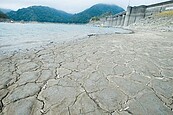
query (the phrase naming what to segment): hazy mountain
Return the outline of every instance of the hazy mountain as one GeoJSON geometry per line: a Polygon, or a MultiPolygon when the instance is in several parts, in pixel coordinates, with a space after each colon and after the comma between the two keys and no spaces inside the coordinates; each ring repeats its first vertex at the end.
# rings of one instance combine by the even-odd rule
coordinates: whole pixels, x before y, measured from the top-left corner
{"type": "Polygon", "coordinates": [[[99,16],[104,14],[107,13],[112,14],[116,14],[120,12],[124,11],[124,9],[120,7],[115,5],[98,4],[93,6],[88,9],[84,10],[85,11],[72,15],[73,14],[69,14],[63,11],[58,10],[51,8],[43,6],[33,6],[26,8],[19,9],[18,11],[12,11],[6,14],[10,17],[10,18],[16,21],[30,21],[47,22],[51,22],[68,23],[85,23],[89,22],[90,19],[95,16],[99,16]]]}
{"type": "Polygon", "coordinates": [[[0,11],[0,19],[7,19],[9,17],[7,15],[0,11]]]}
{"type": "Polygon", "coordinates": [[[0,12],[1,11],[5,14],[13,10],[9,9],[6,9],[0,8],[0,12]]]}
{"type": "Polygon", "coordinates": [[[12,19],[16,21],[22,21],[20,20],[26,21],[30,21],[47,22],[56,22],[67,23],[69,19],[72,15],[67,13],[63,11],[58,10],[44,6],[31,6],[31,7],[19,9],[18,11],[13,11],[6,14],[12,19]]]}
{"type": "Polygon", "coordinates": [[[100,16],[107,13],[112,14],[116,14],[121,12],[125,10],[124,9],[116,5],[99,4],[98,4],[97,4],[93,6],[88,9],[87,9],[80,13],[73,15],[71,21],[75,23],[85,23],[89,22],[90,19],[95,16],[100,16]]]}

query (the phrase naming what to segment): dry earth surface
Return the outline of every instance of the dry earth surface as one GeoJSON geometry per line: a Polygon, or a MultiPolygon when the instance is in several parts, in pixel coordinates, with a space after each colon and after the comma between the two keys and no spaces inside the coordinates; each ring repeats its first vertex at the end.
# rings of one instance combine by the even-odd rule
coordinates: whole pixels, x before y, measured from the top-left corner
{"type": "Polygon", "coordinates": [[[34,50],[14,53],[10,55],[0,55],[0,115],[131,115],[173,115],[173,36],[173,32],[144,31],[138,30],[131,34],[98,35],[89,38],[59,45],[53,44],[34,50]]]}

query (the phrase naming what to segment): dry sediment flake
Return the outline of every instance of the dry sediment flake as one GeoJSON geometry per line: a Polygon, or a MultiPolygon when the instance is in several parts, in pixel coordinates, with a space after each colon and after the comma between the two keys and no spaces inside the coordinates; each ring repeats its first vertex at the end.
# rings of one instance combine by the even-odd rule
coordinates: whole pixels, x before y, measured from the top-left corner
{"type": "Polygon", "coordinates": [[[37,82],[43,82],[55,76],[53,73],[53,70],[42,70],[40,75],[38,79],[37,78],[37,82]]]}
{"type": "Polygon", "coordinates": [[[23,85],[30,82],[35,82],[38,78],[40,73],[37,71],[33,71],[31,72],[24,72],[24,73],[20,75],[19,79],[16,83],[19,85],[23,85]]]}
{"type": "Polygon", "coordinates": [[[172,79],[168,80],[160,79],[162,80],[155,79],[157,80],[153,80],[151,86],[152,84],[153,89],[158,97],[159,97],[161,101],[163,101],[165,105],[172,109],[173,109],[173,81],[172,79]]]}
{"type": "MultiPolygon", "coordinates": [[[[55,81],[53,86],[46,86],[48,87],[39,94],[39,99],[43,100],[45,104],[43,109],[45,113],[50,114],[66,114],[69,112],[67,111],[69,106],[73,104],[76,98],[76,96],[80,94],[81,93],[80,89],[75,85],[77,84],[68,84],[68,81],[66,81],[66,82],[62,80],[63,81],[57,81],[57,84],[56,81],[55,81]],[[61,83],[62,82],[64,83],[61,83]]],[[[48,83],[49,85],[49,82],[48,83]]]]}
{"type": "Polygon", "coordinates": [[[7,72],[5,73],[2,75],[1,74],[0,81],[0,89],[2,89],[6,87],[7,87],[7,86],[12,80],[13,82],[15,78],[16,80],[15,75],[11,74],[13,73],[7,72]]]}
{"type": "Polygon", "coordinates": [[[35,97],[29,97],[24,99],[23,99],[15,102],[8,105],[4,108],[3,113],[5,115],[28,115],[32,114],[32,112],[34,115],[37,111],[33,110],[36,109],[41,109],[37,107],[40,107],[38,106],[34,108],[34,103],[35,105],[37,101],[35,97]],[[34,114],[33,111],[34,112],[35,112],[34,114]]]}
{"type": "Polygon", "coordinates": [[[130,113],[138,115],[138,114],[147,115],[151,114],[162,115],[172,115],[173,111],[172,113],[171,109],[165,106],[161,100],[160,102],[160,100],[152,91],[148,91],[144,93],[140,93],[142,94],[138,96],[134,99],[129,101],[129,109],[127,111],[130,113]]]}
{"type": "Polygon", "coordinates": [[[38,66],[35,62],[27,62],[29,63],[24,63],[18,66],[18,68],[17,72],[21,74],[21,73],[33,70],[39,67],[38,66]]]}
{"type": "Polygon", "coordinates": [[[71,115],[86,114],[97,115],[97,114],[102,115],[106,114],[104,110],[103,112],[103,110],[98,108],[97,104],[85,93],[83,93],[78,96],[76,101],[73,105],[69,107],[69,112],[70,110],[71,115]]]}
{"type": "Polygon", "coordinates": [[[34,83],[29,83],[23,86],[15,87],[14,90],[9,92],[9,93],[3,101],[4,105],[15,102],[22,99],[32,96],[36,95],[36,93],[38,93],[40,89],[40,86],[34,83]]]}

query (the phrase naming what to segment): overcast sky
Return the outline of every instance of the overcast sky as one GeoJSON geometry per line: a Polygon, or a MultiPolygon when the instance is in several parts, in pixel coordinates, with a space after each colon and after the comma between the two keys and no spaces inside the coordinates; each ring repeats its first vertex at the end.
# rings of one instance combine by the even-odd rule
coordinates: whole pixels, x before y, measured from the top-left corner
{"type": "Polygon", "coordinates": [[[26,7],[36,5],[40,5],[52,7],[56,9],[65,11],[69,13],[77,13],[84,10],[84,9],[88,8],[93,5],[98,3],[115,4],[124,8],[125,9],[130,4],[132,6],[137,5],[150,4],[159,2],[168,1],[166,0],[0,0],[0,8],[6,8],[14,10],[18,10],[17,9],[26,7]]]}

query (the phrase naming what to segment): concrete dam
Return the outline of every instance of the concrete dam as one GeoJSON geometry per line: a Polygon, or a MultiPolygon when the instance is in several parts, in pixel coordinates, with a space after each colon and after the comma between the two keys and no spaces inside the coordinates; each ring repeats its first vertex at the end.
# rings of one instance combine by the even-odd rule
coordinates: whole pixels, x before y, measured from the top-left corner
{"type": "Polygon", "coordinates": [[[165,11],[172,10],[173,10],[173,0],[168,1],[155,4],[149,5],[133,6],[135,7],[129,6],[128,5],[127,10],[118,14],[105,17],[100,19],[100,21],[96,22],[92,22],[95,23],[96,23],[102,26],[107,26],[116,27],[127,26],[133,23],[137,22],[142,19],[149,16],[160,13],[165,11]]]}

